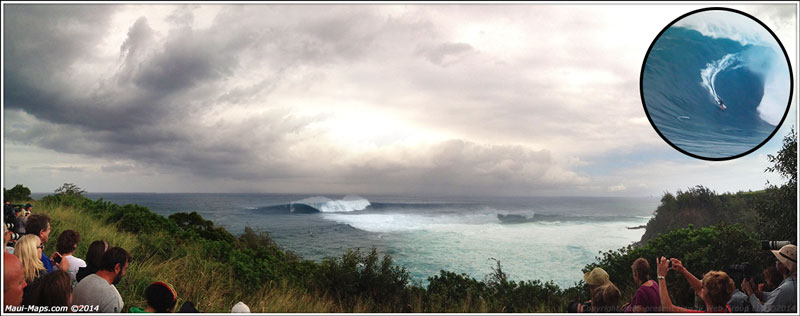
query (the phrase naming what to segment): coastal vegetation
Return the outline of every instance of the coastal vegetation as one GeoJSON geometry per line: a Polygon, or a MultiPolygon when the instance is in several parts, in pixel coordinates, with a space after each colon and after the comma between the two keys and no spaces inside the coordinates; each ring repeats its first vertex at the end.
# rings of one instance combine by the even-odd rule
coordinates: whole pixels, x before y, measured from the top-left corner
{"type": "MultiPolygon", "coordinates": [[[[569,302],[589,300],[587,286],[578,279],[574,286],[563,289],[553,283],[536,280],[519,281],[504,271],[500,262],[481,280],[457,272],[443,271],[427,279],[427,285],[411,282],[407,269],[394,264],[390,255],[381,256],[376,250],[351,249],[338,257],[317,262],[303,259],[275,243],[267,232],[257,232],[247,227],[242,235],[236,236],[195,213],[177,213],[164,218],[139,205],[118,205],[102,199],[92,200],[83,196],[86,192],[74,185],[67,184],[37,202],[36,211],[49,215],[52,220],[51,236],[57,236],[67,228],[80,232],[82,239],[75,253],[76,257],[85,257],[90,242],[101,239],[128,250],[134,257],[126,275],[117,286],[127,307],[145,305],[144,290],[153,281],[164,281],[174,285],[180,302],[193,301],[201,312],[228,312],[237,301],[244,302],[257,312],[525,312],[565,312],[569,302]]],[[[698,276],[709,270],[723,270],[729,265],[748,260],[757,270],[771,265],[771,253],[760,250],[759,239],[790,239],[796,236],[796,140],[792,131],[778,155],[769,157],[775,165],[766,172],[779,172],[788,182],[779,186],[771,185],[762,191],[718,194],[701,185],[675,194],[665,193],[650,222],[641,243],[601,253],[595,262],[585,266],[584,273],[598,266],[606,270],[615,284],[623,291],[622,302],[626,302],[636,289],[631,276],[631,263],[640,256],[651,261],[651,276],[655,276],[655,258],[662,255],[679,258],[691,272],[698,276]]],[[[690,307],[694,301],[694,295],[686,281],[675,273],[667,277],[674,304],[690,307]]],[[[55,242],[46,244],[45,253],[55,252],[55,242]]],[[[26,202],[30,197],[14,200],[26,202]]]]}

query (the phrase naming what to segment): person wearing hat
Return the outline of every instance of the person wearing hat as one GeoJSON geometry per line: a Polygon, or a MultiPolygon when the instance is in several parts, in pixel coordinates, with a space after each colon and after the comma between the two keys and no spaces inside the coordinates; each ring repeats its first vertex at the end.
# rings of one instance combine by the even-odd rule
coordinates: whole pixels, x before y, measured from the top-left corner
{"type": "Polygon", "coordinates": [[[796,298],[797,288],[797,262],[796,245],[784,245],[780,250],[770,250],[777,259],[776,264],[776,269],[784,275],[784,280],[777,288],[764,297],[765,301],[763,305],[756,296],[750,282],[742,282],[742,289],[747,295],[754,312],[768,312],[791,313],[797,313],[797,302],[796,298]]]}
{"type": "Polygon", "coordinates": [[[611,283],[608,273],[604,269],[597,267],[592,270],[584,274],[584,280],[589,286],[592,292],[597,288],[611,283]]]}

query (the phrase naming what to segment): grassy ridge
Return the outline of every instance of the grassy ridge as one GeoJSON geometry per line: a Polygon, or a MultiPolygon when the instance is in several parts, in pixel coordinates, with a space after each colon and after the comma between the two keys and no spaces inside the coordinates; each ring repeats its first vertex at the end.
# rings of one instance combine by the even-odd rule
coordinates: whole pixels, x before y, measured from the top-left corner
{"type": "Polygon", "coordinates": [[[130,265],[126,275],[117,286],[124,300],[126,310],[132,306],[146,306],[143,293],[145,288],[152,282],[159,280],[172,284],[178,292],[180,304],[184,301],[193,301],[201,312],[229,312],[231,307],[238,301],[245,301],[253,311],[274,312],[340,312],[332,300],[295,289],[278,286],[269,287],[265,286],[259,291],[245,291],[243,287],[235,281],[233,269],[229,264],[208,258],[201,244],[193,241],[185,242],[168,257],[158,256],[156,247],[148,247],[150,244],[168,240],[171,236],[162,232],[136,234],[120,230],[116,225],[107,223],[108,216],[96,216],[76,207],[51,203],[37,204],[37,211],[46,214],[51,217],[52,228],[50,241],[47,246],[46,253],[55,252],[55,240],[66,228],[80,232],[82,240],[79,244],[74,256],[85,258],[88,246],[94,240],[105,240],[111,245],[124,248],[134,255],[134,260],[130,265]]]}

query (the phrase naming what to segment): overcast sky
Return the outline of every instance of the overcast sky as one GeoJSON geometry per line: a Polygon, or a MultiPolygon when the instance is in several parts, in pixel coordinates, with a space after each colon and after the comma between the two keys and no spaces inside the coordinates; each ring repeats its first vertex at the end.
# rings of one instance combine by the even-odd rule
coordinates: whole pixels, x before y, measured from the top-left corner
{"type": "MultiPolygon", "coordinates": [[[[648,123],[639,95],[639,75],[646,50],[660,30],[677,17],[702,5],[101,5],[18,5],[3,3],[3,184],[7,189],[21,182],[36,192],[49,192],[69,181],[91,192],[249,192],[424,195],[656,195],[701,184],[720,192],[762,189],[767,181],[784,182],[776,175],[766,174],[767,154],[774,154],[797,117],[795,104],[779,133],[760,150],[733,161],[711,162],[687,157],[666,144],[648,123]]],[[[793,5],[730,6],[756,16],[776,33],[787,50],[796,75],[797,7],[793,5]]]]}

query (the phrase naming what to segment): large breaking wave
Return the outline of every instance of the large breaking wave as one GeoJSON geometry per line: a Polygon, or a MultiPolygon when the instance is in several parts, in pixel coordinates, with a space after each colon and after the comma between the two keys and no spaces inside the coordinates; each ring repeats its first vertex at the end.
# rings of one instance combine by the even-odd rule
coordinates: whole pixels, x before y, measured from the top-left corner
{"type": "Polygon", "coordinates": [[[785,115],[791,91],[791,79],[787,61],[780,46],[770,33],[756,22],[732,12],[705,11],[687,17],[665,30],[654,43],[648,54],[642,74],[642,88],[643,98],[650,118],[661,134],[673,144],[690,153],[709,158],[722,158],[735,156],[749,151],[765,141],[775,130],[785,115]],[[718,106],[722,100],[726,106],[725,112],[718,106]]]}
{"type": "Polygon", "coordinates": [[[779,124],[783,116],[789,98],[791,81],[786,60],[778,43],[770,33],[760,25],[751,19],[742,18],[737,14],[726,11],[708,11],[701,14],[690,15],[676,23],[675,26],[684,27],[700,32],[704,36],[714,39],[728,39],[739,43],[745,48],[741,53],[727,54],[722,59],[709,63],[701,73],[703,85],[710,89],[716,101],[720,98],[714,91],[713,87],[716,74],[732,66],[731,70],[744,66],[761,77],[764,85],[764,94],[758,106],[758,110],[761,119],[774,126],[779,124]],[[709,71],[712,78],[705,78],[709,71]]]}

